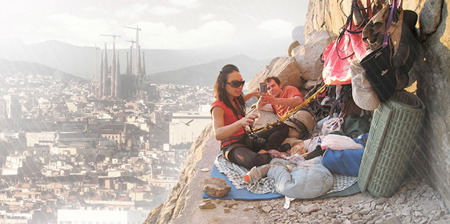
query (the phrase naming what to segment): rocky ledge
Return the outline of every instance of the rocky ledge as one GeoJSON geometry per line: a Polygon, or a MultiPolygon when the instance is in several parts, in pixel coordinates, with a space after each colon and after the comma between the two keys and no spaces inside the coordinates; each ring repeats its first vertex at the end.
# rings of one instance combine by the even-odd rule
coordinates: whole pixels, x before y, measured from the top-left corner
{"type": "Polygon", "coordinates": [[[367,192],[345,197],[336,197],[318,200],[300,200],[292,201],[289,209],[284,209],[285,198],[257,201],[211,200],[204,200],[202,196],[201,181],[208,176],[213,166],[213,162],[219,151],[219,144],[212,135],[212,130],[210,125],[203,132],[191,149],[184,168],[180,175],[179,182],[173,189],[166,202],[156,207],[149,215],[145,223],[172,223],[176,224],[201,223],[238,223],[242,224],[253,223],[380,223],[388,224],[413,223],[435,223],[439,224],[450,223],[450,214],[440,195],[421,178],[416,175],[408,176],[396,194],[390,198],[376,198],[367,192]]]}

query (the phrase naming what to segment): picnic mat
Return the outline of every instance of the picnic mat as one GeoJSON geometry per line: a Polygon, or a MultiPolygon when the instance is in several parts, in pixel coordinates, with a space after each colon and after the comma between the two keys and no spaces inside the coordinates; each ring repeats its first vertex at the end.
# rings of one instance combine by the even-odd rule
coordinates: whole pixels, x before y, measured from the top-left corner
{"type": "MultiPolygon", "coordinates": [[[[217,165],[214,165],[211,171],[211,172],[210,176],[225,179],[228,185],[231,186],[231,191],[225,196],[219,199],[228,200],[234,199],[237,200],[265,200],[283,197],[283,195],[276,193],[271,193],[271,192],[259,194],[250,192],[247,188],[245,188],[237,189],[234,184],[232,184],[225,174],[221,173],[216,166],[217,165]]],[[[216,198],[204,193],[203,193],[203,198],[216,198]]]]}
{"type": "MultiPolygon", "coordinates": [[[[227,200],[231,199],[240,200],[264,200],[278,198],[284,196],[275,192],[274,181],[272,178],[266,177],[255,183],[249,184],[243,180],[243,176],[249,171],[245,168],[237,165],[228,161],[220,153],[215,159],[213,168],[211,171],[210,176],[225,179],[227,184],[231,186],[231,190],[229,194],[219,199],[227,200]]],[[[318,198],[324,198],[336,196],[348,196],[360,192],[358,186],[356,185],[357,181],[357,177],[333,174],[333,187],[326,193],[318,198]]],[[[203,193],[203,198],[216,198],[204,193],[203,193]]]]}

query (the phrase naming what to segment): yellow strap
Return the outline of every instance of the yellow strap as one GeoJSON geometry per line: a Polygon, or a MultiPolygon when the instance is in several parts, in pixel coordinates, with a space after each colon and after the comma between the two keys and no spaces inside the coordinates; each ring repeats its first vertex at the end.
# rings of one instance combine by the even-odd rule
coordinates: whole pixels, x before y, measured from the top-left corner
{"type": "Polygon", "coordinates": [[[318,94],[323,92],[328,86],[328,84],[324,84],[324,85],[306,100],[289,111],[279,120],[278,121],[267,124],[265,127],[257,128],[259,129],[254,129],[253,132],[257,132],[262,130],[266,130],[270,127],[283,122],[287,119],[293,115],[298,111],[304,106],[310,103],[310,101],[316,98],[318,94]]]}

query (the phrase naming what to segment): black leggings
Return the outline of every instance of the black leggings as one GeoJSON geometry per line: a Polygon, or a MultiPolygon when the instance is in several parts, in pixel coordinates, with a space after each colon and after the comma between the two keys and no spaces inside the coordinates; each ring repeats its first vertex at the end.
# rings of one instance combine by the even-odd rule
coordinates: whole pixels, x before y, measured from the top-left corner
{"type": "Polygon", "coordinates": [[[246,146],[241,144],[237,144],[227,153],[227,157],[226,157],[229,161],[241,166],[246,167],[244,168],[250,169],[255,166],[259,166],[270,163],[272,159],[271,155],[268,153],[263,153],[263,154],[255,152],[250,149],[246,146]]]}
{"type": "Polygon", "coordinates": [[[259,132],[256,134],[260,137],[266,139],[266,144],[265,148],[257,148],[249,149],[245,144],[238,143],[234,143],[230,146],[221,149],[224,150],[225,158],[232,162],[236,164],[244,167],[250,169],[255,166],[259,166],[270,163],[272,156],[268,153],[256,153],[263,149],[267,150],[274,149],[278,149],[281,144],[286,138],[289,132],[289,126],[283,123],[270,129],[259,132]]]}
{"type": "Polygon", "coordinates": [[[264,149],[267,150],[274,149],[278,150],[278,149],[283,141],[288,137],[289,131],[289,127],[286,123],[282,123],[272,128],[271,128],[257,133],[258,136],[262,138],[266,139],[266,145],[264,149]]]}

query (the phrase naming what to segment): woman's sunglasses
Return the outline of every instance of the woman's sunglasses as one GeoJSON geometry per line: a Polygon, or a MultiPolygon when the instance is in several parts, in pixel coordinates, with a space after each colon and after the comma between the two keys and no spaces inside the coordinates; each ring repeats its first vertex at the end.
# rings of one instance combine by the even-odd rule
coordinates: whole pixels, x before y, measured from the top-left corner
{"type": "Polygon", "coordinates": [[[228,82],[225,84],[229,84],[231,87],[236,88],[237,88],[244,85],[245,84],[245,80],[241,81],[233,80],[235,81],[228,82]]]}

